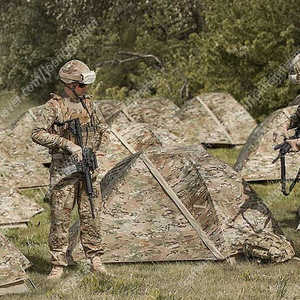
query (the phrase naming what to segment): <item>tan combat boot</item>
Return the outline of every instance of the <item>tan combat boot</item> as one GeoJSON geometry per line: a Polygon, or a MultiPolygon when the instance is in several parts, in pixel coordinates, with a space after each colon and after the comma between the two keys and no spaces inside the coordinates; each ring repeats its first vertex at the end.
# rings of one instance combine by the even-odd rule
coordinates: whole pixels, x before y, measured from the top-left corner
{"type": "Polygon", "coordinates": [[[109,274],[104,265],[102,262],[101,258],[98,256],[96,256],[91,259],[91,271],[94,272],[100,273],[105,275],[109,275],[109,274]]]}
{"type": "Polygon", "coordinates": [[[50,273],[47,277],[47,279],[57,279],[61,278],[61,275],[62,277],[64,271],[64,267],[63,266],[53,265],[52,269],[50,273]]]}

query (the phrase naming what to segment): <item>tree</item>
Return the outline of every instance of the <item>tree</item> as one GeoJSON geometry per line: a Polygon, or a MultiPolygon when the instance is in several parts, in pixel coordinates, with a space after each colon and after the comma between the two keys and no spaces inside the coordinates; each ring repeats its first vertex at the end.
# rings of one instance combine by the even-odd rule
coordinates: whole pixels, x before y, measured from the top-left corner
{"type": "Polygon", "coordinates": [[[127,1],[69,0],[3,0],[0,8],[1,20],[0,35],[0,81],[3,87],[17,90],[22,94],[22,88],[37,79],[41,68],[52,62],[52,70],[50,76],[36,87],[31,94],[53,91],[57,82],[57,73],[60,66],[69,59],[74,58],[83,60],[92,68],[97,70],[97,79],[92,91],[96,97],[114,97],[118,98],[156,95],[170,98],[179,105],[200,93],[222,91],[228,92],[244,105],[257,120],[262,120],[265,115],[280,107],[284,106],[296,96],[297,88],[290,85],[286,79],[287,71],[290,61],[300,47],[299,22],[299,6],[296,0],[287,1],[279,0],[244,0],[131,0],[127,1]],[[123,63],[102,63],[128,59],[123,53],[120,57],[120,52],[137,53],[145,58],[123,63]],[[64,56],[54,65],[54,58],[59,57],[60,51],[67,50],[69,45],[73,46],[68,55],[64,56]],[[145,59],[147,54],[160,60],[164,68],[159,67],[155,59],[145,59]]]}
{"type": "Polygon", "coordinates": [[[43,2],[38,0],[32,1],[13,0],[2,3],[1,10],[1,27],[0,56],[0,75],[3,88],[14,89],[20,93],[28,85],[32,83],[33,87],[40,91],[39,86],[44,85],[53,87],[55,77],[52,73],[50,77],[45,73],[44,75],[46,79],[42,78],[35,81],[36,88],[32,82],[39,74],[39,67],[46,64],[51,58],[55,56],[55,51],[59,44],[57,38],[57,26],[54,19],[49,18],[49,13],[43,2]]]}
{"type": "Polygon", "coordinates": [[[286,81],[287,70],[290,60],[299,46],[299,9],[296,1],[277,1],[273,0],[263,1],[241,1],[235,0],[213,1],[205,0],[206,12],[207,32],[200,36],[191,36],[190,41],[197,53],[192,53],[201,68],[193,75],[204,84],[202,91],[227,91],[244,104],[255,117],[262,119],[270,112],[286,104],[293,99],[294,90],[286,81]]]}

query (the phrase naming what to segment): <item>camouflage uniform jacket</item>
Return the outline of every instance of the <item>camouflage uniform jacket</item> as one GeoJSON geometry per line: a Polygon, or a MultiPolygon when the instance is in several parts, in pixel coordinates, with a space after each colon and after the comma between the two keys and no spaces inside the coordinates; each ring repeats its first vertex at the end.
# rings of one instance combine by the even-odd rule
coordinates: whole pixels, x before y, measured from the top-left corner
{"type": "Polygon", "coordinates": [[[106,153],[106,147],[108,143],[109,133],[108,126],[105,122],[103,117],[97,106],[93,103],[89,97],[85,97],[84,101],[87,107],[87,111],[79,101],[79,103],[71,102],[69,98],[64,98],[58,95],[52,94],[52,98],[45,104],[42,112],[34,126],[32,133],[32,140],[37,143],[43,146],[48,147],[51,154],[63,153],[67,154],[67,145],[68,141],[71,141],[78,145],[76,138],[72,132],[68,123],[63,125],[64,122],[79,117],[82,131],[84,146],[93,149],[94,152],[98,151],[106,153]]]}
{"type": "Polygon", "coordinates": [[[295,128],[300,127],[300,105],[299,105],[296,110],[290,117],[288,129],[291,129],[295,128]]]}

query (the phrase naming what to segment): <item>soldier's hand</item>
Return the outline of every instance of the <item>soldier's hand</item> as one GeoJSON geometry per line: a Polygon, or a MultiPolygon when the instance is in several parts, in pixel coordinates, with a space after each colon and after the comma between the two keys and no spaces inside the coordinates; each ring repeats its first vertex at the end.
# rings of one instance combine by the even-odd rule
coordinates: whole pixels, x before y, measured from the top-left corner
{"type": "Polygon", "coordinates": [[[282,137],[286,139],[290,138],[289,137],[288,131],[286,127],[282,126],[283,127],[279,127],[274,133],[273,131],[273,141],[276,142],[277,142],[280,137],[282,137]]]}
{"type": "Polygon", "coordinates": [[[71,154],[71,158],[77,160],[79,163],[82,159],[82,148],[79,146],[70,141],[69,143],[68,141],[67,149],[70,153],[71,154]]]}
{"type": "Polygon", "coordinates": [[[293,152],[298,152],[300,149],[300,139],[294,139],[290,140],[286,140],[286,142],[290,144],[291,148],[290,151],[293,152]]]}

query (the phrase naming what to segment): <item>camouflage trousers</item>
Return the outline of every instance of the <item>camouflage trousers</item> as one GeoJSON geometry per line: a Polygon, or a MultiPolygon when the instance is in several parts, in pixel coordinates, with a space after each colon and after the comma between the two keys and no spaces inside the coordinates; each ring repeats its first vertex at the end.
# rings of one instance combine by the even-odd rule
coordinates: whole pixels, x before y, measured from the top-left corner
{"type": "Polygon", "coordinates": [[[51,196],[50,200],[51,212],[51,224],[49,236],[49,246],[52,257],[51,261],[53,265],[67,266],[66,254],[69,246],[69,230],[72,211],[77,201],[78,212],[80,220],[80,238],[83,249],[87,258],[91,258],[97,255],[103,254],[103,249],[101,244],[100,229],[101,194],[99,183],[96,186],[96,176],[93,176],[93,189],[97,196],[93,198],[95,218],[93,220],[91,213],[91,209],[89,200],[84,190],[83,179],[78,173],[72,176],[66,177],[64,171],[67,165],[65,159],[53,159],[50,168],[50,180],[51,196]]]}

